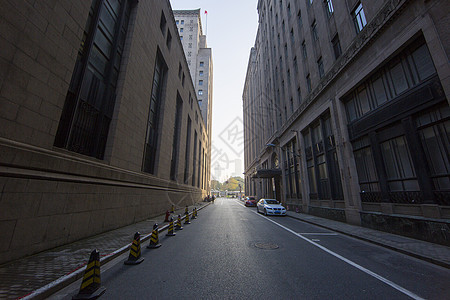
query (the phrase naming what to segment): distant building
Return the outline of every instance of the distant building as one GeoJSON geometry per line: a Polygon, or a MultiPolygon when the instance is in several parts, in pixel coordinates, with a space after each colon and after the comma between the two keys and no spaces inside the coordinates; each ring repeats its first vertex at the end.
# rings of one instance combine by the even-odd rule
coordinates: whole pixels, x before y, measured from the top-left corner
{"type": "MultiPolygon", "coordinates": [[[[212,130],[212,114],[213,92],[213,72],[212,49],[207,47],[206,37],[203,33],[200,8],[195,10],[174,10],[173,12],[179,35],[181,40],[196,92],[198,103],[202,112],[202,116],[207,128],[207,133],[211,140],[212,130]]],[[[210,168],[211,163],[209,154],[208,159],[208,171],[207,175],[208,181],[211,175],[210,168]]],[[[208,153],[211,153],[211,146],[209,144],[208,153]]]]}
{"type": "MultiPolygon", "coordinates": [[[[198,93],[188,66],[169,1],[104,0],[84,1],[32,1],[18,0],[3,2],[0,16],[2,20],[0,62],[0,164],[1,168],[0,193],[0,263],[133,223],[165,212],[171,205],[184,206],[200,200],[207,194],[210,172],[210,122],[202,117],[202,111],[198,104],[198,93]]],[[[205,59],[206,69],[210,68],[210,61],[205,59]]]]}
{"type": "Polygon", "coordinates": [[[261,197],[276,197],[290,207],[311,214],[445,244],[449,241],[450,196],[449,123],[450,68],[448,58],[450,47],[448,38],[450,6],[444,0],[428,1],[379,0],[364,1],[258,0],[259,24],[255,45],[251,50],[243,94],[245,141],[245,166],[246,192],[261,197]]]}

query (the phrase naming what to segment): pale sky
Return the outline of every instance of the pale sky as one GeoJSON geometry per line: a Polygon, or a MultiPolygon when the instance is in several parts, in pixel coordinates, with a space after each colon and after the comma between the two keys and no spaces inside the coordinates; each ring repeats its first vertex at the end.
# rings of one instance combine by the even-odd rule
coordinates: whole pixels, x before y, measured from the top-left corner
{"type": "Polygon", "coordinates": [[[207,35],[207,46],[212,49],[214,83],[213,87],[212,144],[212,164],[211,169],[212,179],[223,181],[231,176],[243,176],[244,168],[244,154],[242,116],[242,99],[243,87],[247,69],[250,50],[254,45],[256,35],[258,19],[257,14],[257,0],[230,0],[226,1],[214,0],[170,0],[173,10],[180,10],[201,9],[203,33],[207,35]],[[206,20],[205,9],[208,13],[206,20]]]}

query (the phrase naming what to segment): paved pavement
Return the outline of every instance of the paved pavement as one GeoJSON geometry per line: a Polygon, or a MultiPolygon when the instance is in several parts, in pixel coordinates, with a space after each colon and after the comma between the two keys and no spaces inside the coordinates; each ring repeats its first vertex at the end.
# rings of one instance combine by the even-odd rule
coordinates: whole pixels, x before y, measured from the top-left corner
{"type": "MultiPolygon", "coordinates": [[[[93,249],[98,249],[102,257],[100,262],[103,264],[128,251],[131,242],[136,231],[141,232],[141,243],[148,240],[154,223],[163,224],[165,216],[163,215],[148,220],[89,238],[64,246],[53,249],[0,266],[0,299],[14,299],[23,298],[42,299],[82,277],[84,272],[84,267],[93,249]]],[[[361,227],[300,213],[291,212],[287,213],[291,217],[383,246],[445,267],[450,269],[450,248],[445,246],[435,244],[361,227]]],[[[199,202],[195,207],[200,210],[208,204],[199,202]]],[[[184,214],[184,207],[175,211],[175,215],[184,214]]],[[[188,211],[192,211],[195,206],[190,206],[188,211]]]]}
{"type": "MultiPolygon", "coordinates": [[[[0,266],[0,299],[44,299],[55,292],[82,277],[84,273],[84,267],[88,261],[91,252],[95,249],[99,250],[102,264],[108,262],[129,250],[129,246],[133,240],[135,232],[140,232],[141,236],[141,248],[143,242],[147,241],[153,229],[153,224],[158,223],[160,228],[169,223],[164,223],[165,215],[161,215],[144,221],[85,239],[63,246],[46,251],[21,259],[0,266]]],[[[188,208],[190,213],[195,206],[199,211],[208,204],[206,203],[198,203],[188,208]]],[[[181,207],[175,210],[174,220],[178,214],[183,216],[185,208],[181,207]]]]}

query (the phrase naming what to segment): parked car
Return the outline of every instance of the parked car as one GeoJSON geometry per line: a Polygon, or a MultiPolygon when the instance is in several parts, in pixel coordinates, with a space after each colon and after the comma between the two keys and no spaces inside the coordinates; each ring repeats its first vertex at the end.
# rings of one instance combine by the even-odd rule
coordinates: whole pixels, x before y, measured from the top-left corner
{"type": "Polygon", "coordinates": [[[257,209],[258,213],[264,213],[264,215],[281,215],[286,216],[286,208],[281,205],[276,199],[260,199],[260,200],[257,204],[257,209]]]}
{"type": "Polygon", "coordinates": [[[252,196],[246,196],[244,202],[245,206],[249,207],[250,206],[256,206],[257,204],[257,202],[256,197],[252,196]]]}

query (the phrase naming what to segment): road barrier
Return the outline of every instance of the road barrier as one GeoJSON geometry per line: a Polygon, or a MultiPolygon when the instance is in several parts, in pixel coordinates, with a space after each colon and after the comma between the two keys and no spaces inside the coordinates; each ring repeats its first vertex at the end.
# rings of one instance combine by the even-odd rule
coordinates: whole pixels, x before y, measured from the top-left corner
{"type": "Polygon", "coordinates": [[[188,212],[185,216],[185,220],[184,224],[186,225],[187,224],[191,224],[189,218],[189,214],[188,212]]]}
{"type": "Polygon", "coordinates": [[[156,222],[153,227],[153,229],[152,234],[150,238],[150,242],[147,248],[151,249],[155,249],[160,247],[161,245],[159,242],[159,236],[158,225],[156,222]]]}
{"type": "Polygon", "coordinates": [[[175,229],[178,230],[183,230],[183,228],[181,224],[181,216],[179,215],[178,214],[177,221],[175,229]]]}
{"type": "Polygon", "coordinates": [[[95,299],[101,296],[106,291],[105,287],[101,286],[100,269],[100,256],[99,251],[96,249],[91,252],[91,254],[88,263],[86,267],[80,289],[78,294],[72,297],[72,299],[95,299]]]}
{"type": "Polygon", "coordinates": [[[170,221],[168,229],[168,234],[167,232],[166,236],[174,236],[177,234],[175,233],[174,232],[174,221],[172,216],[170,219],[170,221]]]}
{"type": "Polygon", "coordinates": [[[128,260],[123,263],[126,265],[133,265],[140,264],[144,259],[145,258],[141,257],[140,236],[140,232],[136,232],[134,236],[133,242],[130,248],[130,252],[128,260]]]}

